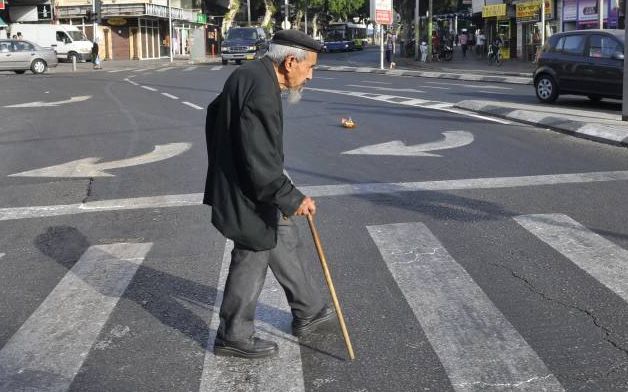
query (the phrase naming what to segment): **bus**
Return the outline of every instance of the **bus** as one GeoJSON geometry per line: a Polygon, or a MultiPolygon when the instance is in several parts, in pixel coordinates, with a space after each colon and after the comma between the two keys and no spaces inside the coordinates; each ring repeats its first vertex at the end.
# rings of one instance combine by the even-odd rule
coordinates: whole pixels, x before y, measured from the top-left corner
{"type": "Polygon", "coordinates": [[[326,28],[324,36],[324,49],[329,52],[334,51],[341,51],[362,50],[367,43],[367,28],[365,24],[359,24],[348,22],[332,22],[326,28]]]}

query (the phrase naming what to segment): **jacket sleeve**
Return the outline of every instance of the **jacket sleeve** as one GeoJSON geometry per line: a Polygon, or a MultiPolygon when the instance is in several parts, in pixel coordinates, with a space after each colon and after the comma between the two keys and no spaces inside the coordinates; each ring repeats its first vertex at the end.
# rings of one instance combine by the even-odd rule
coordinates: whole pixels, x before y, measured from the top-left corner
{"type": "Polygon", "coordinates": [[[244,170],[251,188],[250,191],[256,200],[276,205],[284,215],[289,216],[294,214],[305,196],[296,188],[283,172],[283,165],[281,119],[274,108],[278,105],[272,94],[260,95],[249,98],[242,108],[239,119],[240,155],[244,163],[244,170]]]}

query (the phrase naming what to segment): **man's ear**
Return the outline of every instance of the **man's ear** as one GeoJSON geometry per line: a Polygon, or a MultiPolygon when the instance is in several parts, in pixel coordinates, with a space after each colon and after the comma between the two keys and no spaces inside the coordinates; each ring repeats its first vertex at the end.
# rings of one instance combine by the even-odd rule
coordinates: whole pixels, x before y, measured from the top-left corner
{"type": "Polygon", "coordinates": [[[288,55],[284,60],[283,65],[285,70],[289,72],[290,71],[294,69],[297,64],[297,61],[294,55],[288,55]]]}

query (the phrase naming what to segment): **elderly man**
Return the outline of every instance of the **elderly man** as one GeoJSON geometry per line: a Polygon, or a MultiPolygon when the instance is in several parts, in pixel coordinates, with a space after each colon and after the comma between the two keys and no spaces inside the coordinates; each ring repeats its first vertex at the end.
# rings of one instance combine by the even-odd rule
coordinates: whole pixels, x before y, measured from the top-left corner
{"type": "Polygon", "coordinates": [[[212,223],[224,235],[235,242],[220,312],[220,324],[215,341],[214,354],[255,359],[272,355],[278,351],[277,344],[254,336],[254,323],[255,309],[269,267],[284,290],[293,315],[292,329],[293,335],[300,336],[334,320],[334,309],[325,302],[306,265],[298,258],[297,249],[299,241],[297,229],[291,217],[316,214],[315,200],[302,194],[285,174],[283,166],[283,115],[281,97],[282,90],[288,92],[290,102],[298,101],[305,82],[311,79],[321,44],[303,33],[293,30],[284,30],[275,34],[265,57],[242,66],[232,73],[226,82],[222,92],[208,107],[206,129],[209,166],[205,191],[204,203],[212,206],[212,223]]]}

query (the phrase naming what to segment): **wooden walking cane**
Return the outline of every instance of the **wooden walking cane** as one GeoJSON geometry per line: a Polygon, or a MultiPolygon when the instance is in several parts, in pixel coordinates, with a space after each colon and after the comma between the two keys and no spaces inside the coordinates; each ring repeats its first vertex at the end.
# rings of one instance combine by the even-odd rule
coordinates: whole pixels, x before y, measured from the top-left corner
{"type": "Polygon", "coordinates": [[[354,361],[355,357],[350,338],[345,323],[344,318],[335,290],[331,276],[316,227],[312,215],[307,215],[308,222],[316,248],[322,267],[327,285],[330,291],[342,332],[344,340],[350,359],[354,361]]]}

